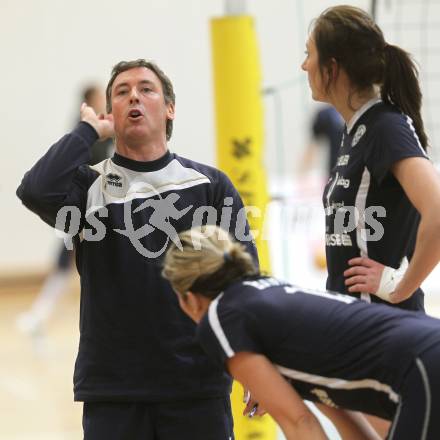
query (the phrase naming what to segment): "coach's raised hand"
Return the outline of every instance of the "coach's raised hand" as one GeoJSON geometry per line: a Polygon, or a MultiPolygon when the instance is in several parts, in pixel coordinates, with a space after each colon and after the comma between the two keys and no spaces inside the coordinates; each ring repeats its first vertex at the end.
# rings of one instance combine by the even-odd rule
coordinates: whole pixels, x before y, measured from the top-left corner
{"type": "Polygon", "coordinates": [[[87,122],[89,124],[94,128],[98,135],[100,140],[103,140],[114,136],[113,114],[101,114],[97,115],[93,108],[85,103],[82,103],[80,110],[80,115],[81,121],[87,122]]]}

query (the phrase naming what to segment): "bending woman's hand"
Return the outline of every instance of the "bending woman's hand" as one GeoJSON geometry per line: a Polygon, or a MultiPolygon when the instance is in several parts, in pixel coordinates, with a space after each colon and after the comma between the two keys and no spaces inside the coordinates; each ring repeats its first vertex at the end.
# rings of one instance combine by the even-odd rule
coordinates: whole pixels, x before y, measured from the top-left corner
{"type": "Polygon", "coordinates": [[[248,417],[251,418],[255,416],[255,415],[262,416],[266,414],[266,410],[265,410],[261,407],[257,401],[252,398],[250,391],[246,390],[244,390],[244,394],[243,401],[246,405],[243,411],[243,415],[248,417]]]}

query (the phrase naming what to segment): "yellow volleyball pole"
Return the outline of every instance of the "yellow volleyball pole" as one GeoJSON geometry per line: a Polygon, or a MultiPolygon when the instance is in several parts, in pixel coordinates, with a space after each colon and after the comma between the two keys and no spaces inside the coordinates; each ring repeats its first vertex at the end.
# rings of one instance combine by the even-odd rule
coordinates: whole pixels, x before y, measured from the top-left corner
{"type": "MultiPolygon", "coordinates": [[[[267,241],[262,238],[264,218],[268,197],[266,176],[263,164],[263,109],[261,92],[262,86],[257,43],[254,24],[252,17],[242,14],[212,19],[211,26],[215,98],[215,111],[217,134],[217,165],[228,175],[239,192],[248,211],[248,220],[255,237],[258,250],[261,270],[269,272],[270,266],[267,241]]],[[[239,384],[234,383],[231,398],[233,409],[236,440],[274,440],[276,436],[276,425],[269,416],[250,418],[242,416],[244,405],[242,400],[243,392],[239,384]]],[[[235,0],[235,7],[239,2],[235,0]]]]}

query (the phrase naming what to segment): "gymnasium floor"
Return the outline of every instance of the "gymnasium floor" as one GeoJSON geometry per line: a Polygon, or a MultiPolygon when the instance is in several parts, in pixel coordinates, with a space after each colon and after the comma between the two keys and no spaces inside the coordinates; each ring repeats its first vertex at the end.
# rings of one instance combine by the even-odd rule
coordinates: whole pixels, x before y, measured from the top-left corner
{"type": "Polygon", "coordinates": [[[73,275],[71,289],[60,301],[53,316],[48,323],[43,334],[32,336],[20,332],[16,325],[16,316],[30,305],[39,288],[38,285],[23,287],[0,287],[0,338],[1,342],[0,363],[0,440],[77,440],[82,438],[81,421],[81,404],[73,403],[72,382],[73,366],[75,358],[78,339],[78,321],[79,299],[77,278],[73,275]]]}

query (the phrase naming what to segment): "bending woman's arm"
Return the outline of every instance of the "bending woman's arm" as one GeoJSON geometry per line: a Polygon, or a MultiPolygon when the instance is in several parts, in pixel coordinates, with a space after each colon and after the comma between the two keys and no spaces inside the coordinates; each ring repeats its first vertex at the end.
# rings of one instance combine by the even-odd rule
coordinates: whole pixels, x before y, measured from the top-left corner
{"type": "Polygon", "coordinates": [[[232,376],[251,392],[254,399],[259,402],[262,407],[270,413],[280,426],[287,440],[301,439],[306,440],[324,440],[328,439],[318,420],[305,404],[297,393],[280,374],[272,364],[265,356],[253,353],[241,352],[227,360],[227,366],[232,376]]]}

